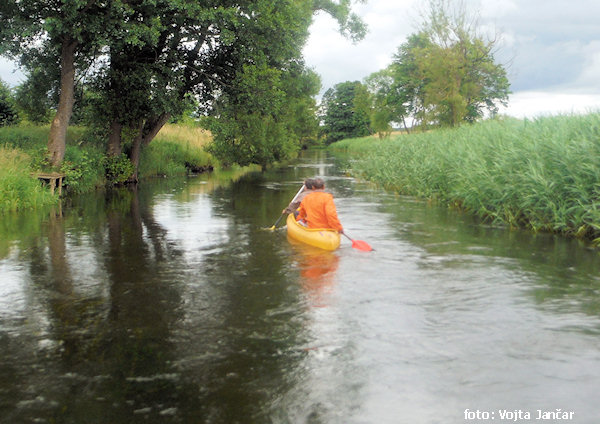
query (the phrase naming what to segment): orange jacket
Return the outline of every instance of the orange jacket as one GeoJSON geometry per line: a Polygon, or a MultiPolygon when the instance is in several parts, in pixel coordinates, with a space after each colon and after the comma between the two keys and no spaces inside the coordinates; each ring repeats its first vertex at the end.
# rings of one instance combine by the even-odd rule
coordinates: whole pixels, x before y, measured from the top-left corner
{"type": "Polygon", "coordinates": [[[300,205],[299,212],[297,220],[305,219],[308,224],[308,228],[323,228],[334,229],[340,231],[344,230],[338,218],[332,194],[321,191],[312,191],[304,197],[300,205]]]}

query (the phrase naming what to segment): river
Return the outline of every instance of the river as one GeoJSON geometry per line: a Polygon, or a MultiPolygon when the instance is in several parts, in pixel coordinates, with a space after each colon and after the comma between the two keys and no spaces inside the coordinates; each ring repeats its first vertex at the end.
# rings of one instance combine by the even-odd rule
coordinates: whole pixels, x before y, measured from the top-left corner
{"type": "Polygon", "coordinates": [[[550,235],[492,227],[455,210],[387,192],[346,176],[347,163],[324,152],[308,152],[291,166],[261,174],[249,174],[228,183],[214,175],[144,182],[139,189],[81,196],[51,210],[5,217],[0,227],[0,422],[4,423],[401,423],[542,422],[541,418],[570,417],[559,422],[598,423],[600,414],[600,255],[583,243],[550,235]],[[339,215],[348,235],[367,242],[376,250],[368,253],[354,249],[346,238],[338,251],[327,253],[288,241],[284,229],[268,230],[306,177],[320,175],[335,198],[339,215]]]}

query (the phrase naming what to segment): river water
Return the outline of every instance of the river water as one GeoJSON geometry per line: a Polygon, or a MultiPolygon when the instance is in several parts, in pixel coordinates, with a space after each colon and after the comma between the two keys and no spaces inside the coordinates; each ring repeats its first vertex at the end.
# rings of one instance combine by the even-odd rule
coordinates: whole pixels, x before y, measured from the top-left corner
{"type": "Polygon", "coordinates": [[[491,227],[454,210],[386,192],[344,175],[347,164],[322,152],[310,152],[289,167],[267,173],[246,175],[232,182],[213,176],[145,182],[138,189],[83,196],[53,210],[5,217],[0,227],[0,421],[4,423],[422,423],[516,422],[600,423],[600,254],[579,242],[547,235],[491,227]],[[374,252],[357,251],[346,238],[338,251],[327,253],[288,241],[284,229],[268,230],[307,176],[321,175],[336,199],[338,213],[348,235],[372,244],[374,252]]]}

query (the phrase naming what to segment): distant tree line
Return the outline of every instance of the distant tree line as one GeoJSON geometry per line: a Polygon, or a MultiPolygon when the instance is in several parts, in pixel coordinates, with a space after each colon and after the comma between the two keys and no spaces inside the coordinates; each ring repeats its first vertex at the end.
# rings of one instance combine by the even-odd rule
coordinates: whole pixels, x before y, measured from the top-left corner
{"type": "Polygon", "coordinates": [[[351,0],[61,0],[5,0],[0,3],[0,53],[17,60],[26,72],[27,80],[17,90],[17,99],[27,118],[36,121],[51,121],[47,161],[57,168],[64,159],[67,127],[72,120],[101,128],[108,156],[118,158],[125,154],[137,170],[141,149],[151,141],[166,122],[189,112],[200,118],[213,135],[212,153],[226,163],[265,165],[290,156],[304,139],[316,137],[318,124],[314,97],[320,89],[320,78],[304,64],[301,54],[314,13],[323,11],[336,19],[342,33],[354,39],[364,37],[365,27],[351,11],[351,0]]]}
{"type": "Polygon", "coordinates": [[[388,67],[372,74],[362,82],[343,82],[328,90],[323,97],[321,108],[321,119],[326,142],[330,143],[343,138],[357,137],[375,133],[384,136],[392,130],[392,123],[409,131],[413,128],[453,127],[497,114],[500,105],[506,105],[509,93],[509,83],[504,66],[495,62],[494,55],[498,40],[495,35],[490,38],[479,33],[477,20],[471,17],[463,7],[453,7],[451,0],[430,0],[428,12],[419,31],[409,36],[406,42],[401,45],[388,67]]]}

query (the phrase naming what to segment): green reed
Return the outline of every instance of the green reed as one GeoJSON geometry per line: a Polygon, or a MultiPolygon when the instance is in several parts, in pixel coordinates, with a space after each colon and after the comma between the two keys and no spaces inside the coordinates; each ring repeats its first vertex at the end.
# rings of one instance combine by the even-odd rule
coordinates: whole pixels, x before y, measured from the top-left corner
{"type": "Polygon", "coordinates": [[[54,203],[56,199],[55,195],[52,195],[48,189],[44,189],[38,181],[30,175],[31,170],[29,166],[31,160],[28,155],[17,149],[10,147],[0,146],[0,213],[25,209],[33,209],[45,205],[54,203]]]}
{"type": "Polygon", "coordinates": [[[434,199],[467,210],[498,224],[529,228],[535,231],[547,231],[600,240],[600,112],[583,115],[546,117],[533,120],[500,119],[488,121],[455,129],[440,130],[412,135],[399,135],[381,141],[371,137],[360,139],[344,140],[332,145],[333,149],[348,151],[358,158],[352,165],[353,172],[386,188],[405,194],[434,199]]]}

